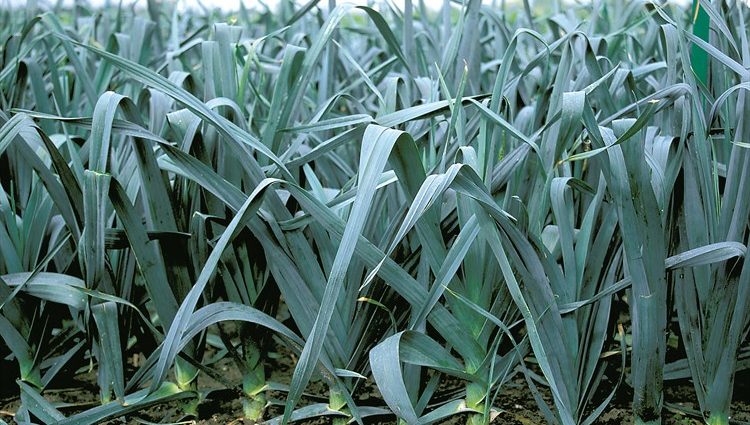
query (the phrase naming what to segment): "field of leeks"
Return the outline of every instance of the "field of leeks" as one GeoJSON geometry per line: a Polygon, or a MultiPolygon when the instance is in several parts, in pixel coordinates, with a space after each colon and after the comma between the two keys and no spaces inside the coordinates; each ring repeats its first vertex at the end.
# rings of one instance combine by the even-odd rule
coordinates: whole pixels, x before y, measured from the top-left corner
{"type": "Polygon", "coordinates": [[[734,374],[750,367],[750,260],[747,254],[750,226],[750,8],[736,0],[700,2],[691,10],[660,2],[596,0],[590,3],[443,3],[439,10],[406,0],[403,9],[388,1],[364,6],[313,0],[303,5],[283,0],[275,10],[178,11],[168,4],[150,0],[146,9],[121,4],[99,9],[85,5],[0,9],[0,343],[1,385],[16,423],[92,424],[122,417],[135,421],[162,405],[176,406],[174,415],[159,420],[202,419],[201,406],[214,400],[241,400],[241,409],[227,417],[282,423],[327,417],[334,423],[491,423],[511,382],[522,382],[548,424],[591,425],[624,394],[632,394],[632,422],[655,425],[667,419],[663,389],[678,380],[692,385],[697,404],[691,418],[712,425],[732,423],[734,374]],[[98,395],[85,405],[60,403],[49,390],[72,385],[80,375],[91,375],[98,395]],[[292,357],[293,368],[281,382],[272,379],[278,354],[292,357]]]}

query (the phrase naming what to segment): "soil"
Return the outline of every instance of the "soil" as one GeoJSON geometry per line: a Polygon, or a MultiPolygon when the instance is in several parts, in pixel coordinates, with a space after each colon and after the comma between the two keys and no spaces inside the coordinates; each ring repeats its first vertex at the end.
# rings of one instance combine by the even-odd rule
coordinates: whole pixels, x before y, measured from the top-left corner
{"type": "MultiPolygon", "coordinates": [[[[242,405],[236,391],[218,390],[213,392],[198,406],[198,419],[187,419],[183,417],[181,406],[175,403],[166,403],[141,412],[136,416],[109,421],[110,424],[181,423],[206,425],[211,424],[245,424],[250,422],[241,420],[242,405]]],[[[498,412],[491,424],[524,425],[546,424],[523,378],[517,378],[506,384],[496,399],[495,406],[498,412]]],[[[67,415],[98,405],[98,396],[95,373],[80,373],[64,388],[47,388],[43,395],[67,415]]],[[[665,425],[690,425],[703,423],[697,415],[699,410],[690,380],[665,382],[665,406],[663,417],[665,425]]],[[[623,383],[615,397],[595,424],[608,425],[632,423],[630,407],[632,393],[627,385],[623,383]]],[[[733,419],[739,422],[750,422],[750,369],[737,373],[733,404],[733,419]]],[[[278,358],[269,360],[270,381],[288,385],[293,370],[292,366],[297,359],[290,358],[289,353],[279,353],[278,358]]],[[[0,419],[13,424],[13,416],[20,404],[18,397],[6,394],[16,389],[2,388],[0,392],[0,419]]],[[[240,384],[242,376],[233,363],[225,358],[213,365],[227,381],[240,384]]],[[[375,385],[368,385],[358,390],[355,396],[362,405],[380,400],[375,385]]],[[[269,397],[276,403],[267,410],[269,419],[282,413],[283,393],[270,392],[269,397]]],[[[445,380],[438,391],[448,391],[461,389],[463,382],[456,380],[445,380]]],[[[219,383],[201,374],[198,383],[199,388],[221,388],[219,383]]],[[[307,390],[310,394],[326,394],[325,385],[320,381],[312,381],[307,390]]],[[[396,423],[392,417],[383,416],[365,421],[370,425],[382,425],[396,423]]],[[[456,415],[440,423],[447,425],[462,424],[466,422],[465,416],[456,415]]],[[[325,417],[297,423],[301,425],[328,424],[332,421],[325,417]]],[[[326,397],[314,398],[306,397],[301,404],[327,401],[326,397]]],[[[544,399],[551,406],[551,396],[540,387],[544,399]]]]}

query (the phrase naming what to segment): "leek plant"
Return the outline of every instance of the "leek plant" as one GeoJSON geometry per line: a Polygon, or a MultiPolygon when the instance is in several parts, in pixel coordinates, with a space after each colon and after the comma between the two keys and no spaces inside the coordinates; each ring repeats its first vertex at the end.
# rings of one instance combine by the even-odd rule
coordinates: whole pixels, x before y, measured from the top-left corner
{"type": "MultiPolygon", "coordinates": [[[[747,188],[746,177],[748,170],[747,152],[742,142],[748,133],[744,109],[748,104],[746,93],[748,41],[746,11],[740,4],[716,5],[702,5],[698,21],[707,26],[702,31],[708,39],[709,28],[715,32],[710,39],[710,45],[685,30],[666,32],[665,42],[684,47],[691,42],[700,47],[712,59],[709,63],[684,54],[679,58],[690,90],[689,102],[685,105],[684,119],[695,129],[684,159],[683,205],[680,215],[681,224],[679,233],[675,238],[684,250],[703,244],[724,241],[740,252],[747,253],[747,188]],[[692,75],[690,68],[706,67],[703,73],[699,70],[692,75]],[[715,60],[719,57],[725,59],[723,63],[715,60]]],[[[710,424],[729,424],[734,376],[742,342],[747,338],[749,316],[747,305],[746,283],[750,275],[746,254],[744,259],[740,258],[725,262],[697,267],[675,275],[675,305],[693,384],[704,420],[710,424]]]]}
{"type": "Polygon", "coordinates": [[[87,424],[153,413],[153,406],[176,402],[181,416],[199,417],[205,399],[240,398],[242,409],[229,416],[280,424],[326,417],[338,425],[383,419],[411,425],[438,423],[459,414],[471,425],[490,424],[500,412],[511,380],[522,378],[548,424],[593,424],[629,385],[635,424],[657,424],[665,418],[665,386],[690,378],[705,423],[730,424],[735,372],[748,367],[750,162],[747,115],[750,74],[749,9],[737,0],[700,2],[698,16],[673,4],[595,0],[589,4],[445,2],[435,11],[421,0],[356,6],[337,1],[282,2],[277,9],[178,12],[151,0],[146,10],[121,5],[99,9],[84,5],[0,10],[0,339],[0,359],[16,364],[16,374],[1,377],[3,385],[17,385],[21,404],[13,419],[19,423],[87,424]],[[47,391],[83,374],[97,381],[93,407],[77,408],[51,401],[47,391]],[[279,353],[292,356],[294,371],[277,379],[270,360],[279,353]],[[240,379],[228,377],[216,364],[237,368],[240,379]]]}

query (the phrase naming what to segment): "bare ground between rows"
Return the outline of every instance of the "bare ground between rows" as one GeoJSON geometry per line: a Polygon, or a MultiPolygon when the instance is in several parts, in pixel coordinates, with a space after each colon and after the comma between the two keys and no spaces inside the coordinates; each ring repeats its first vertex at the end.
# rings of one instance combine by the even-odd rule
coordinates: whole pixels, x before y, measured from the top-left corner
{"type": "MultiPolygon", "coordinates": [[[[546,423],[535,403],[532,395],[522,378],[516,378],[503,387],[494,405],[500,412],[492,424],[527,425],[546,423]]],[[[70,406],[62,409],[63,413],[69,414],[92,407],[98,403],[95,372],[78,374],[63,388],[50,388],[43,393],[46,398],[55,403],[66,403],[70,406]]],[[[242,405],[235,393],[227,391],[217,391],[202,402],[198,410],[199,417],[187,423],[206,424],[238,424],[251,423],[241,419],[242,405]]],[[[664,424],[669,425],[699,424],[703,422],[681,411],[698,410],[692,385],[688,380],[665,382],[665,400],[668,405],[664,412],[664,424]]],[[[180,406],[174,403],[168,403],[148,409],[130,417],[109,421],[110,424],[172,423],[183,420],[180,406]]],[[[609,425],[632,423],[630,404],[632,394],[628,386],[623,384],[611,404],[594,424],[609,425]]],[[[733,404],[733,419],[745,422],[750,421],[750,371],[744,371],[737,374],[733,404]]],[[[293,360],[286,356],[281,356],[269,362],[271,381],[288,384],[293,370],[293,360]]],[[[20,403],[17,395],[0,399],[0,419],[13,423],[13,416],[20,403]]],[[[214,366],[228,381],[238,383],[242,380],[239,370],[229,360],[221,360],[214,366]]],[[[361,404],[373,403],[380,398],[375,385],[365,385],[355,394],[361,404]]],[[[368,425],[396,423],[393,417],[383,416],[365,421],[368,425]]],[[[309,393],[325,395],[325,385],[315,380],[308,388],[309,393]]],[[[446,379],[441,385],[441,390],[450,391],[451,387],[460,388],[462,382],[446,379]]],[[[214,388],[218,386],[214,380],[200,376],[199,388],[214,388]]],[[[332,422],[327,417],[298,422],[302,425],[326,424],[332,422]]],[[[466,416],[456,415],[440,424],[461,424],[466,422],[466,416]]],[[[269,418],[282,413],[280,406],[272,406],[266,414],[269,418]]],[[[283,394],[271,393],[272,398],[281,399],[283,394]]],[[[549,394],[543,394],[543,398],[551,405],[549,394]]],[[[12,393],[13,389],[4,388],[2,394],[12,393]]],[[[314,402],[307,398],[302,404],[314,402]]],[[[10,366],[6,361],[2,369],[9,370],[4,366],[10,366]]]]}

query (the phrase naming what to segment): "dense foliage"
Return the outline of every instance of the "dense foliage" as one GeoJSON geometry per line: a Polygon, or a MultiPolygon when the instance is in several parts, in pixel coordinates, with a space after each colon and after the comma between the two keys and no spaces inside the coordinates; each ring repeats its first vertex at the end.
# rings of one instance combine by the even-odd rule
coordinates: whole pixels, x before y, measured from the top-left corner
{"type": "Polygon", "coordinates": [[[736,0],[704,2],[697,13],[671,5],[617,0],[596,0],[589,4],[485,4],[472,0],[433,11],[407,0],[403,11],[389,3],[360,7],[330,4],[282,2],[276,12],[177,12],[154,0],[145,11],[120,5],[106,8],[8,9],[0,11],[0,325],[1,386],[21,394],[16,422],[86,424],[138,413],[168,401],[190,416],[207,397],[240,398],[244,417],[282,422],[327,415],[337,424],[376,419],[426,425],[459,414],[472,424],[488,423],[508,381],[522,376],[548,423],[592,424],[620,390],[632,387],[635,423],[661,423],[665,381],[690,378],[705,422],[728,424],[735,372],[750,365],[750,257],[746,256],[750,221],[750,8],[736,0]],[[100,403],[84,408],[53,403],[44,391],[87,371],[95,373],[100,403]],[[293,356],[295,368],[287,384],[270,381],[269,358],[278,352],[293,356]],[[235,383],[215,365],[228,358],[244,378],[235,383]],[[377,386],[377,397],[360,398],[377,386]]]}

